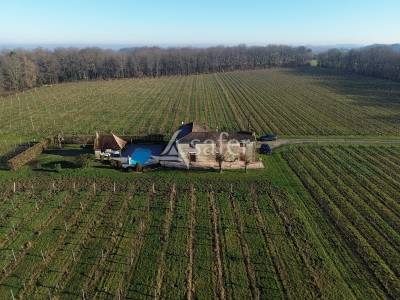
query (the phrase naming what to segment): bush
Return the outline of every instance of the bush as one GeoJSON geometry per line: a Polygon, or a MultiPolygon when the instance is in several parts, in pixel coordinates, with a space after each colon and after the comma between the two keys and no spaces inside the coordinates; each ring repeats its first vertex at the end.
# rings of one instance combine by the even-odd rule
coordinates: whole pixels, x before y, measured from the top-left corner
{"type": "Polygon", "coordinates": [[[138,162],[139,163],[136,163],[135,167],[135,171],[138,172],[142,172],[143,170],[143,169],[142,165],[138,162]]]}
{"type": "Polygon", "coordinates": [[[54,165],[54,168],[56,172],[60,173],[62,170],[62,165],[59,163],[58,163],[54,165]]]}
{"type": "Polygon", "coordinates": [[[111,167],[118,169],[120,169],[122,166],[121,162],[117,160],[112,160],[114,159],[110,160],[110,163],[111,167]]]}
{"type": "Polygon", "coordinates": [[[76,166],[80,168],[86,168],[90,166],[91,159],[91,155],[89,154],[80,154],[76,159],[76,166]]]}

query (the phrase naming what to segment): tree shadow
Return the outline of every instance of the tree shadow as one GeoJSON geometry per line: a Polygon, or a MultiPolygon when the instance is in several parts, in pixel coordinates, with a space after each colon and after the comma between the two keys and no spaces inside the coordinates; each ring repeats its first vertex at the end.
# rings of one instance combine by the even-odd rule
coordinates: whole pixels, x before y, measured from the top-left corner
{"type": "Polygon", "coordinates": [[[45,154],[61,156],[66,157],[75,157],[79,156],[83,154],[90,154],[94,151],[93,150],[89,148],[72,149],[68,149],[60,148],[62,149],[54,148],[49,148],[42,152],[45,154]]]}
{"type": "Polygon", "coordinates": [[[392,124],[399,124],[400,114],[400,82],[353,74],[346,73],[342,71],[312,67],[301,68],[286,70],[287,73],[298,76],[304,76],[313,81],[313,83],[319,85],[347,98],[352,101],[354,106],[372,107],[377,109],[377,114],[368,116],[375,119],[392,124]],[[379,109],[390,109],[392,113],[386,116],[384,112],[379,113],[379,109]]]}
{"type": "Polygon", "coordinates": [[[53,161],[46,163],[42,164],[42,168],[45,170],[49,170],[54,171],[58,165],[60,165],[62,169],[74,169],[78,168],[76,164],[74,162],[70,161],[58,160],[60,161],[53,161]]]}

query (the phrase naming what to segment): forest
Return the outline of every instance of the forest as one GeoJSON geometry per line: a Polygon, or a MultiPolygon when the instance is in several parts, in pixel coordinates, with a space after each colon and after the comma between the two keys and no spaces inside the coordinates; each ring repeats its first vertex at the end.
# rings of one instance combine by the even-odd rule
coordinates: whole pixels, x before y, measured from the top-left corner
{"type": "Polygon", "coordinates": [[[52,50],[48,50],[40,48],[29,51],[21,49],[15,50],[4,50],[0,55],[0,81],[5,91],[21,91],[34,87],[70,81],[146,77],[156,77],[166,75],[185,75],[192,74],[275,67],[292,67],[303,66],[308,63],[312,55],[311,50],[304,47],[293,47],[277,45],[271,45],[263,47],[248,47],[243,45],[232,47],[188,48],[162,48],[154,47],[128,48],[117,51],[94,48],[59,48],[52,50]]]}
{"type": "Polygon", "coordinates": [[[318,67],[334,69],[344,72],[400,81],[400,51],[392,45],[375,45],[349,50],[333,49],[317,54],[305,47],[293,47],[282,45],[254,46],[239,45],[230,47],[219,46],[206,48],[176,48],[142,47],[115,50],[96,48],[58,48],[51,50],[40,48],[30,50],[20,49],[0,51],[0,87],[5,91],[21,91],[35,87],[65,82],[83,80],[102,80],[126,78],[156,77],[170,75],[184,75],[270,68],[277,67],[301,67],[309,64],[312,59],[316,59],[318,67]]]}
{"type": "Polygon", "coordinates": [[[337,69],[349,73],[353,73],[398,81],[400,81],[400,52],[397,44],[392,46],[384,45],[375,45],[358,49],[353,49],[349,51],[342,51],[338,49],[332,49],[319,55],[318,56],[318,63],[321,67],[337,69]]]}

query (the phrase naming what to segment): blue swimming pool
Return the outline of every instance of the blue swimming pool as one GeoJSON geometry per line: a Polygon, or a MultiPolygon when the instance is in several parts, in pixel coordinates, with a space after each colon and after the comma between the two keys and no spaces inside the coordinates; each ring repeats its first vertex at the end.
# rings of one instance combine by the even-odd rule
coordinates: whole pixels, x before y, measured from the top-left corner
{"type": "Polygon", "coordinates": [[[165,146],[164,144],[128,144],[122,152],[122,156],[124,157],[128,157],[128,155],[131,159],[131,164],[135,165],[137,161],[138,162],[143,166],[149,163],[150,160],[153,155],[156,156],[160,155],[163,150],[165,146]]]}

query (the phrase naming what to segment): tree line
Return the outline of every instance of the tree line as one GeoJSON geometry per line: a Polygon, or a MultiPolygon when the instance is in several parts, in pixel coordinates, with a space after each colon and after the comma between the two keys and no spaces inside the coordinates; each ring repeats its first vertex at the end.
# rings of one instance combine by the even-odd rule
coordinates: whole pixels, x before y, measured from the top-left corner
{"type": "Polygon", "coordinates": [[[338,69],[346,72],[353,73],[398,81],[400,81],[400,51],[392,46],[384,45],[376,45],[348,51],[342,51],[338,49],[332,49],[318,55],[318,65],[321,67],[338,69]]]}
{"type": "Polygon", "coordinates": [[[307,65],[312,55],[311,50],[304,47],[293,47],[281,45],[257,46],[248,47],[244,45],[230,47],[188,48],[168,48],[150,47],[128,48],[117,51],[97,48],[60,48],[49,50],[40,48],[32,50],[5,50],[0,53],[0,83],[6,91],[19,91],[38,86],[70,81],[144,77],[155,77],[169,75],[182,75],[262,68],[277,67],[295,67],[307,65]]]}

